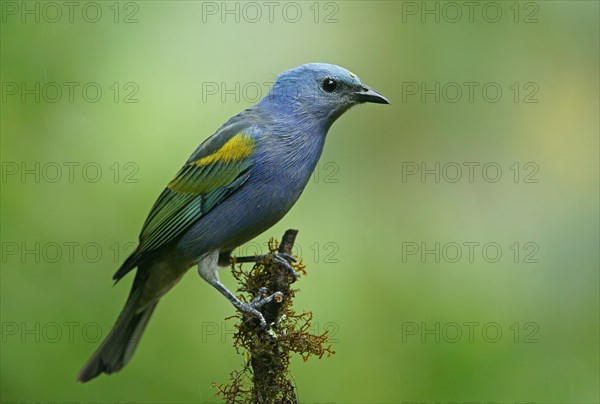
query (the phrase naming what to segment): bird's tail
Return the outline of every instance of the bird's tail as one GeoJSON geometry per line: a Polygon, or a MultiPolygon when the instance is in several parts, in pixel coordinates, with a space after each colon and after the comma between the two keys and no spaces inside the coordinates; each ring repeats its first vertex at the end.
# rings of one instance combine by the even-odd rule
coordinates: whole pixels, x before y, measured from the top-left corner
{"type": "Polygon", "coordinates": [[[86,382],[96,377],[102,373],[110,374],[119,371],[130,359],[149,320],[158,302],[158,300],[141,309],[141,311],[138,304],[143,287],[143,283],[134,282],[134,285],[127,301],[116,323],[101,345],[79,372],[77,379],[80,382],[86,382]]]}

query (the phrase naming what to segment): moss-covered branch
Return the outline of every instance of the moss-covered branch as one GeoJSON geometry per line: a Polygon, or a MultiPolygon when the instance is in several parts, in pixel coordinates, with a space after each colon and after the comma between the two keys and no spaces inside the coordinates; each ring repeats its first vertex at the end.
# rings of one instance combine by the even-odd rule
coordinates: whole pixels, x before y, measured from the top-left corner
{"type": "MultiPolygon", "coordinates": [[[[278,301],[274,300],[261,308],[261,312],[270,326],[266,330],[254,316],[239,313],[235,318],[239,320],[234,338],[234,346],[237,352],[245,355],[247,359],[242,369],[231,373],[231,382],[227,385],[215,385],[220,395],[229,403],[249,402],[264,403],[298,403],[297,393],[289,372],[290,356],[292,352],[299,354],[305,361],[312,356],[320,357],[334,353],[328,343],[327,332],[318,335],[310,334],[312,312],[296,313],[292,306],[294,297],[298,290],[291,288],[294,278],[273,256],[277,253],[291,255],[298,230],[286,230],[279,247],[276,241],[270,240],[269,244],[270,254],[258,261],[250,271],[243,270],[241,265],[232,264],[233,273],[240,285],[238,291],[244,294],[240,297],[247,302],[253,299],[262,287],[267,287],[268,293],[283,292],[283,298],[278,301]]],[[[296,272],[307,274],[301,260],[293,265],[296,272]]]]}

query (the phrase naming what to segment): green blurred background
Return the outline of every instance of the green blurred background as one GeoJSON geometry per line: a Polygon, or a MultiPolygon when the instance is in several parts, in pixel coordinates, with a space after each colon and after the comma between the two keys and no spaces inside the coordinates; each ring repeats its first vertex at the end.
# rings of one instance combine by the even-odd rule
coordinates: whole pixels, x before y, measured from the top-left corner
{"type": "MultiPolygon", "coordinates": [[[[218,402],[210,382],[224,383],[244,359],[231,347],[232,307],[192,271],[160,304],[132,361],[121,373],[82,385],[75,383],[76,372],[98,346],[98,332],[107,333],[122,306],[132,277],[113,288],[110,278],[131,247],[155,198],[196,146],[228,118],[255,102],[280,71],[311,61],[330,62],[348,68],[391,100],[392,106],[367,105],[353,109],[332,126],[318,170],[296,207],[277,225],[243,250],[263,249],[268,237],[280,237],[286,228],[299,228],[298,247],[310,274],[300,280],[296,308],[315,312],[314,332],[331,331],[336,354],[328,359],[294,360],[292,370],[302,402],[539,402],[590,403],[599,401],[598,154],[599,112],[599,3],[594,1],[475,2],[472,15],[463,3],[377,1],[241,3],[166,1],[74,3],[71,16],[65,3],[3,2],[1,28],[2,302],[1,402],[103,402],[176,403],[218,402]],[[421,175],[422,168],[437,170],[438,174],[421,175]],[[462,177],[454,183],[457,166],[462,168],[462,177]],[[475,164],[471,182],[466,164],[475,164]],[[503,174],[493,182],[498,166],[503,174]],[[455,259],[458,244],[463,255],[455,259]]],[[[235,287],[229,271],[222,271],[225,284],[235,287]]]]}

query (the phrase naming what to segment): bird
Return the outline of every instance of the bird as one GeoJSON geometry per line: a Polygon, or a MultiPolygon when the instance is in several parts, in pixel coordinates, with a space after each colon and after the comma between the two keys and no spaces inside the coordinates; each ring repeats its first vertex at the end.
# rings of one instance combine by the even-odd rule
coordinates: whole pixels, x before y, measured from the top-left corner
{"type": "MultiPolygon", "coordinates": [[[[77,380],[84,383],[103,373],[111,374],[120,370],[131,358],[146,326],[159,301],[182,277],[193,266],[197,266],[199,276],[223,294],[239,311],[257,316],[262,326],[267,326],[258,308],[278,295],[277,291],[269,296],[244,303],[220,282],[219,267],[230,264],[233,250],[262,233],[282,219],[299,198],[311,176],[322,153],[327,133],[332,125],[342,114],[355,105],[366,103],[390,104],[387,98],[361,81],[357,75],[339,66],[325,63],[308,63],[285,71],[278,76],[268,93],[254,105],[229,119],[215,133],[200,144],[155,201],[142,227],[137,247],[113,275],[115,283],[136,268],[135,275],[128,298],[114,326],[99,347],[78,373],[77,380]]],[[[289,256],[276,256],[289,269],[293,258],[289,256]]]]}

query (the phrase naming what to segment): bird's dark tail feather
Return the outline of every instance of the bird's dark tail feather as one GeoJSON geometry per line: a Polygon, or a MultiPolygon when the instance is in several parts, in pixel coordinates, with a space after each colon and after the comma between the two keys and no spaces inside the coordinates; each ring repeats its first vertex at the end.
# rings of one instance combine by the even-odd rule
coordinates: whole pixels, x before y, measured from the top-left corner
{"type": "Polygon", "coordinates": [[[134,286],[125,306],[111,331],[97,350],[80,371],[77,378],[79,382],[86,382],[96,377],[102,373],[110,374],[118,371],[129,361],[150,318],[158,302],[157,301],[140,311],[138,311],[138,301],[142,288],[134,286]]]}

